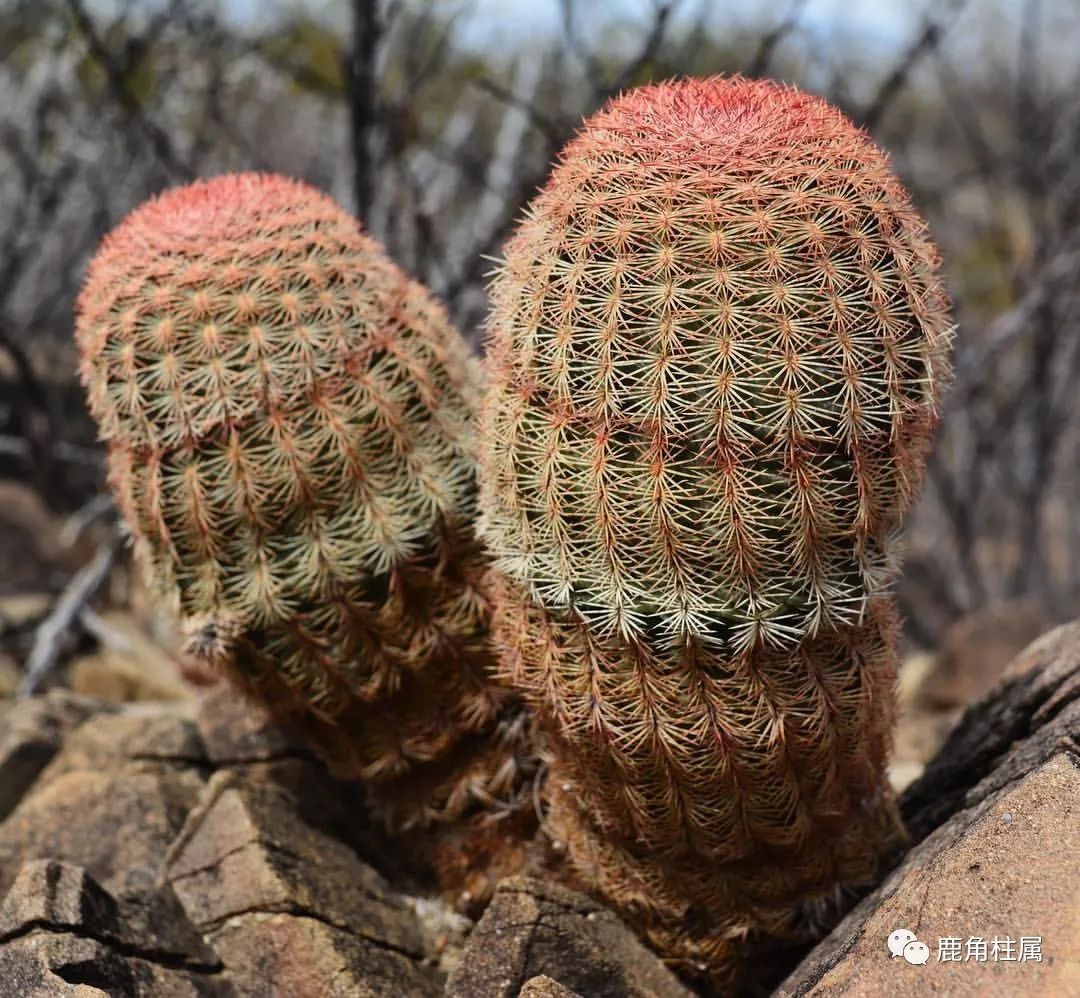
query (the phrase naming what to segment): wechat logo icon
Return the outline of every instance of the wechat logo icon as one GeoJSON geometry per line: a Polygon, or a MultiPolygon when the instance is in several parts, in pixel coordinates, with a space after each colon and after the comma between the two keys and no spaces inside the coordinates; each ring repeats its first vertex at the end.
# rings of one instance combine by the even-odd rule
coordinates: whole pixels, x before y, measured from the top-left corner
{"type": "Polygon", "coordinates": [[[906,929],[898,929],[890,933],[887,939],[887,946],[892,958],[902,957],[911,965],[924,965],[928,962],[930,953],[929,947],[924,943],[918,940],[914,933],[906,929]]]}

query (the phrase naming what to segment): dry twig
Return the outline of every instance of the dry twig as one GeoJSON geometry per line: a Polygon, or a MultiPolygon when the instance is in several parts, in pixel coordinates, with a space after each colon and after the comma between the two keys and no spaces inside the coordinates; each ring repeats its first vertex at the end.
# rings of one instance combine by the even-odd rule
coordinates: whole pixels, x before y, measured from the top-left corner
{"type": "Polygon", "coordinates": [[[16,693],[18,699],[29,698],[40,689],[52,671],[56,668],[71,637],[80,624],[81,616],[89,603],[101,588],[125,542],[124,535],[115,527],[111,534],[99,547],[93,559],[73,576],[51,612],[38,627],[22,681],[16,693]]]}

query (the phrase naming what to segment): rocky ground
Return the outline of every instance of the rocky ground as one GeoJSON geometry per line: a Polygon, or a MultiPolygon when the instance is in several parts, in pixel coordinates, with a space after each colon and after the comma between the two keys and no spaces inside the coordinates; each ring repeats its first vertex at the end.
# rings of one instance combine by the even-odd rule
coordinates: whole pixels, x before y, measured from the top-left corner
{"type": "MultiPolygon", "coordinates": [[[[368,824],[355,788],[333,782],[304,750],[216,686],[196,697],[165,703],[112,704],[62,689],[22,702],[0,701],[0,990],[4,998],[28,996],[452,996],[456,998],[687,996],[691,993],[606,908],[549,881],[519,878],[505,881],[475,925],[429,897],[388,844],[368,824]]],[[[1080,622],[1051,632],[1011,663],[1001,684],[963,714],[944,746],[902,797],[913,845],[902,864],[787,976],[776,995],[1080,995],[1080,629],[1080,622]],[[939,939],[1040,937],[1041,960],[939,961],[939,939]],[[905,927],[931,947],[927,966],[889,957],[885,939],[905,927]]]]}

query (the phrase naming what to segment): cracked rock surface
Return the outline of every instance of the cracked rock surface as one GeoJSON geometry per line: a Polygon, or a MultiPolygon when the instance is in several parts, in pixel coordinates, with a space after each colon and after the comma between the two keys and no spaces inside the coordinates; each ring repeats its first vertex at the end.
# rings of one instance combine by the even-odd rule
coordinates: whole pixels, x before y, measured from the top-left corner
{"type": "Polygon", "coordinates": [[[576,892],[536,878],[515,877],[503,881],[467,942],[460,963],[447,984],[447,998],[516,998],[520,996],[562,996],[578,994],[592,998],[690,998],[691,994],[607,908],[576,892]]]}
{"type": "Polygon", "coordinates": [[[1021,995],[1080,996],[1080,621],[1050,631],[1014,659],[1001,685],[969,708],[921,779],[907,790],[900,803],[911,838],[911,847],[898,867],[813,950],[779,988],[777,997],[882,995],[921,998],[928,993],[967,998],[1014,998],[1021,995]],[[928,963],[919,966],[889,955],[886,938],[896,929],[907,929],[930,948],[928,963]],[[1038,939],[1038,954],[1029,946],[1029,959],[1021,959],[1021,939],[1038,939]]]}
{"type": "Polygon", "coordinates": [[[278,730],[238,705],[222,688],[201,704],[138,705],[117,710],[58,690],[39,700],[5,707],[0,719],[0,766],[7,812],[0,826],[0,990],[4,998],[55,995],[102,996],[435,995],[443,993],[440,944],[400,892],[362,856],[378,856],[380,845],[368,825],[357,789],[334,783],[316,762],[278,730]]]}
{"type": "Polygon", "coordinates": [[[574,983],[612,980],[612,987],[594,994],[687,995],[659,961],[613,916],[582,896],[537,882],[534,896],[519,884],[502,890],[467,947],[462,944],[473,924],[432,897],[390,844],[370,826],[358,786],[335,782],[303,748],[218,686],[200,702],[109,706],[59,690],[20,704],[0,703],[0,998],[209,996],[315,998],[417,998],[445,994],[450,977],[454,995],[574,996],[574,983]],[[516,950],[487,944],[491,920],[511,918],[516,950]],[[485,990],[503,970],[516,976],[514,990],[485,990]],[[575,937],[568,947],[552,931],[575,937]]]}
{"type": "MultiPolygon", "coordinates": [[[[229,996],[239,998],[426,998],[689,998],[692,993],[608,909],[583,895],[534,876],[505,879],[476,924],[449,910],[403,860],[403,843],[389,842],[371,827],[358,786],[335,782],[304,749],[218,685],[198,702],[109,706],[59,689],[33,701],[0,703],[0,998],[229,996]]],[[[788,967],[803,959],[774,993],[778,996],[949,996],[1080,995],[1080,626],[1080,622],[1052,631],[1018,656],[997,688],[970,708],[902,801],[911,847],[896,869],[812,951],[789,954],[788,967]],[[938,960],[941,938],[972,939],[1014,939],[1013,960],[938,960]],[[889,957],[885,938],[898,928],[910,929],[931,948],[926,967],[889,957]],[[1041,960],[1018,960],[1020,937],[1040,937],[1041,960]]],[[[786,972],[779,963],[759,968],[774,983],[786,972]]]]}

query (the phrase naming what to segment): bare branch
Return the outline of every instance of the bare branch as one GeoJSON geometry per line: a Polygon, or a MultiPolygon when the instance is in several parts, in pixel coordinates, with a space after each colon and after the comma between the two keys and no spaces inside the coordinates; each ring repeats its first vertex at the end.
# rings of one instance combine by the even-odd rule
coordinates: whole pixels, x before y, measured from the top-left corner
{"type": "MultiPolygon", "coordinates": [[[[94,468],[104,467],[104,456],[101,451],[62,441],[52,443],[50,454],[57,462],[94,468]]],[[[8,435],[0,435],[0,453],[28,460],[32,459],[36,453],[34,447],[28,440],[8,435]]]]}
{"type": "Polygon", "coordinates": [[[124,539],[119,530],[115,528],[109,538],[100,545],[93,559],[72,578],[49,615],[37,628],[32,649],[26,664],[26,671],[16,693],[17,699],[26,699],[39,690],[58,663],[75,630],[79,625],[79,618],[104,583],[124,543],[124,539]]]}
{"type": "Polygon", "coordinates": [[[506,223],[508,203],[516,209],[518,199],[514,184],[521,172],[514,168],[522,152],[523,139],[531,118],[522,108],[533,105],[542,82],[545,52],[538,48],[533,50],[519,63],[515,81],[516,99],[504,116],[497,134],[485,178],[485,189],[467,227],[463,227],[460,235],[448,245],[448,258],[474,261],[492,241],[494,233],[501,232],[506,223]]]}
{"type": "Polygon", "coordinates": [[[897,64],[880,85],[875,95],[858,117],[866,129],[873,130],[884,116],[894,100],[905,87],[912,72],[921,59],[938,46],[952,22],[956,19],[967,4],[969,0],[946,0],[940,6],[940,12],[936,18],[932,13],[925,17],[921,31],[902,55],[897,64]]]}
{"type": "Polygon", "coordinates": [[[679,0],[654,0],[654,12],[652,24],[638,52],[627,62],[619,73],[607,86],[602,88],[598,96],[602,101],[623,91],[637,76],[646,65],[655,58],[663,40],[669,19],[679,0]]]}
{"type": "MultiPolygon", "coordinates": [[[[169,134],[150,118],[142,104],[131,92],[128,80],[131,73],[152,37],[164,24],[167,18],[164,10],[141,41],[130,38],[124,62],[115,57],[99,33],[93,19],[87,11],[82,0],[67,0],[68,6],[76,23],[87,42],[90,53],[103,70],[113,97],[144,134],[159,161],[175,179],[190,180],[196,175],[193,167],[179,156],[169,134]]],[[[173,0],[166,11],[175,7],[177,0],[173,0]]]]}
{"type": "Polygon", "coordinates": [[[375,179],[375,165],[373,153],[372,132],[378,120],[378,83],[376,75],[377,50],[384,30],[379,11],[379,0],[353,0],[353,43],[347,65],[348,92],[353,165],[353,189],[355,214],[364,224],[369,223],[375,179]]]}
{"type": "Polygon", "coordinates": [[[58,540],[63,547],[72,548],[92,525],[105,519],[116,515],[116,508],[112,496],[102,493],[94,496],[68,517],[61,528],[58,540]]]}
{"type": "Polygon", "coordinates": [[[541,132],[551,146],[557,146],[565,136],[565,129],[538,110],[533,99],[526,99],[487,77],[472,81],[474,86],[493,97],[508,107],[524,113],[531,124],[541,132]]]}
{"type": "Polygon", "coordinates": [[[773,53],[786,36],[794,30],[808,0],[791,0],[787,11],[784,16],[773,29],[762,37],[756,52],[743,73],[750,77],[759,77],[766,73],[773,53]]]}

